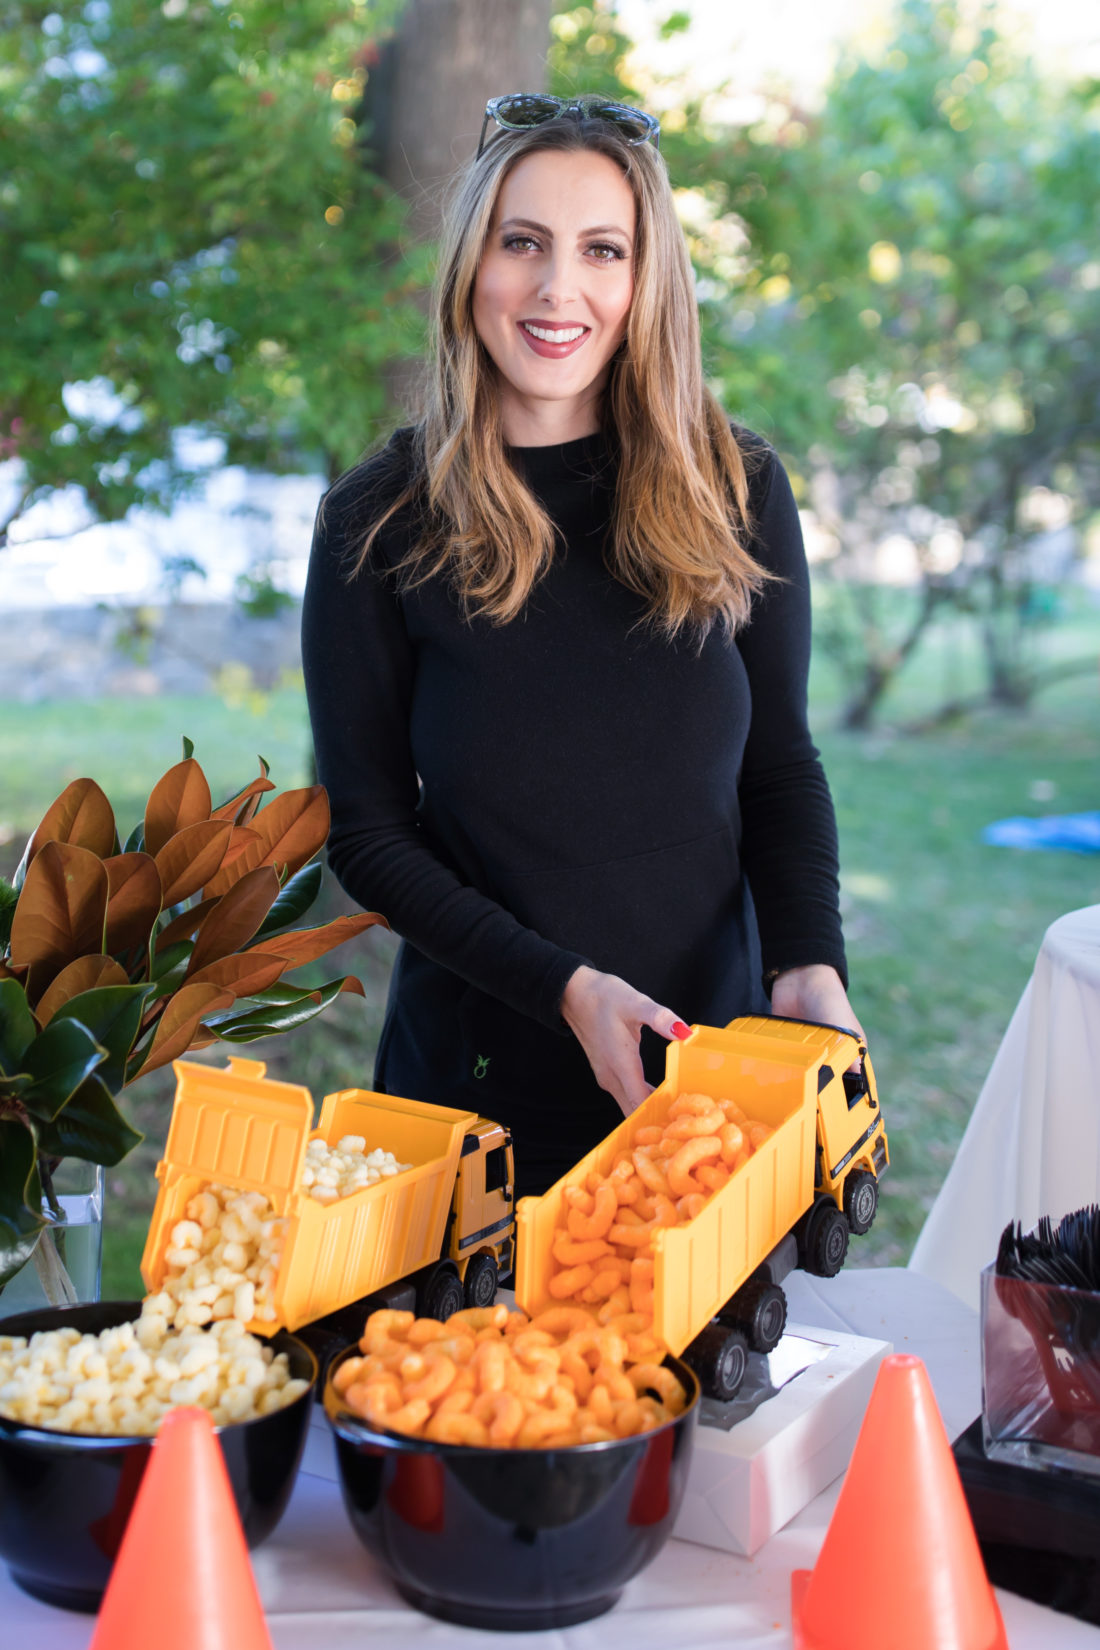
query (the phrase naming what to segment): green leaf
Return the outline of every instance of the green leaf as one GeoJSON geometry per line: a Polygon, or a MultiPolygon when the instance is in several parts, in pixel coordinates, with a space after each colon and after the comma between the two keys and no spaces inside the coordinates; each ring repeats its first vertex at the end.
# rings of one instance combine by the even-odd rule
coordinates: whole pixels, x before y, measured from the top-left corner
{"type": "Polygon", "coordinates": [[[0,1125],[0,1288],[10,1280],[32,1255],[39,1233],[46,1222],[43,1217],[41,1187],[37,1167],[37,1152],[34,1134],[25,1126],[14,1120],[1,1120],[0,1125]]]}
{"type": "Polygon", "coordinates": [[[155,988],[150,982],[133,985],[115,985],[92,989],[73,997],[58,1010],[50,1025],[69,1019],[84,1026],[108,1056],[96,1073],[111,1093],[116,1093],[124,1086],[126,1062],[137,1038],[145,1002],[155,988]]]}
{"type": "Polygon", "coordinates": [[[284,928],[298,919],[311,907],[319,892],[323,876],[323,865],[318,861],[307,865],[290,878],[280,892],[253,938],[253,942],[284,928]]]}
{"type": "Polygon", "coordinates": [[[23,1056],[38,1034],[38,1026],[28,1005],[23,987],[16,979],[1,979],[0,984],[0,1073],[13,1077],[23,1069],[23,1056]]]}
{"type": "Polygon", "coordinates": [[[0,876],[0,952],[6,947],[10,939],[13,913],[18,899],[18,891],[5,879],[0,876]]]}
{"type": "Polygon", "coordinates": [[[63,1020],[59,1014],[24,1052],[22,1063],[24,1072],[33,1080],[21,1093],[22,1103],[35,1119],[42,1123],[52,1123],[85,1081],[108,1057],[106,1049],[100,1047],[88,1029],[74,1020],[63,1020]]]}
{"type": "Polygon", "coordinates": [[[168,946],[154,956],[150,971],[151,980],[159,982],[174,971],[187,964],[193,950],[193,941],[183,940],[168,946]]]}
{"type": "Polygon", "coordinates": [[[108,1166],[117,1165],[144,1137],[129,1125],[119,1111],[111,1094],[97,1074],[89,1077],[73,1095],[54,1121],[37,1128],[39,1149],[44,1155],[76,1158],[108,1166]]]}
{"type": "Polygon", "coordinates": [[[192,760],[194,751],[194,743],[186,736],[182,736],[183,760],[192,760]]]}
{"type": "Polygon", "coordinates": [[[124,853],[144,851],[144,818],[132,830],[123,848],[124,853]]]}
{"type": "Polygon", "coordinates": [[[238,1003],[233,1011],[211,1016],[203,1022],[219,1039],[232,1042],[246,1042],[291,1030],[307,1022],[327,1008],[343,988],[344,978],[328,982],[312,991],[286,987],[281,983],[242,1002],[257,1003],[256,1008],[240,1013],[242,1003],[238,1003]],[[280,994],[283,999],[280,1003],[272,1000],[274,994],[280,994]]]}

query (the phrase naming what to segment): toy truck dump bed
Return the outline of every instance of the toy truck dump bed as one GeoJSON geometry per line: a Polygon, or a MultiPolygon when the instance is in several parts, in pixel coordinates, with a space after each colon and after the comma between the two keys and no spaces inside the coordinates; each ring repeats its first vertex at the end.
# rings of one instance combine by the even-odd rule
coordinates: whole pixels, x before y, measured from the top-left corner
{"type": "MultiPolygon", "coordinates": [[[[362,1090],[348,1090],[325,1097],[316,1131],[312,1128],[313,1100],[305,1088],[264,1079],[263,1063],[233,1058],[227,1069],[176,1061],[177,1095],[164,1156],[156,1171],[160,1186],[140,1268],[148,1290],[156,1292],[163,1283],[171,1234],[195,1194],[207,1183],[264,1194],[287,1224],[274,1289],[275,1321],[252,1320],[246,1328],[267,1336],[279,1328],[296,1329],[439,1260],[448,1239],[459,1256],[464,1235],[452,1220],[459,1169],[487,1146],[500,1148],[503,1132],[474,1114],[362,1090]],[[330,1204],[319,1203],[300,1187],[307,1143],[317,1137],[332,1145],[346,1135],[357,1135],[412,1167],[330,1204]]],[[[462,1304],[460,1266],[445,1260],[450,1310],[462,1304]]],[[[506,1184],[508,1221],[497,1222],[496,1238],[511,1238],[511,1186],[506,1184]]],[[[484,1208],[479,1204],[470,1217],[484,1228],[484,1208]]]]}
{"type": "Polygon", "coordinates": [[[854,1035],[835,1029],[774,1018],[750,1017],[723,1028],[695,1027],[689,1040],[668,1046],[665,1080],[639,1108],[541,1198],[521,1200],[517,1212],[518,1248],[516,1298],[532,1314],[555,1303],[548,1286],[556,1268],[550,1245],[562,1219],[566,1187],[585,1183],[590,1172],[608,1175],[618,1153],[632,1147],[639,1129],[664,1124],[679,1094],[703,1093],[717,1100],[735,1100],[750,1118],[768,1124],[773,1132],[689,1222],[654,1232],[654,1329],[672,1353],[687,1355],[715,1396],[731,1397],[744,1372],[746,1343],[768,1351],[781,1336],[787,1309],[778,1283],[797,1264],[830,1276],[842,1265],[850,1231],[866,1231],[876,1210],[878,1173],[886,1164],[886,1141],[869,1062],[854,1035]],[[847,1071],[858,1051],[864,1056],[861,1075],[847,1071]]]}

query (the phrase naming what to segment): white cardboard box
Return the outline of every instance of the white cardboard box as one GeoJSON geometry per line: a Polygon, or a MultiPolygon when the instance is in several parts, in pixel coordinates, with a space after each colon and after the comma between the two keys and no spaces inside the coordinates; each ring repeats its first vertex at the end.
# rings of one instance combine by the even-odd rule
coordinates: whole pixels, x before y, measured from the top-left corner
{"type": "Polygon", "coordinates": [[[766,1362],[776,1365],[771,1378],[777,1388],[744,1419],[737,1419],[741,1398],[726,1406],[705,1405],[696,1432],[693,1460],[686,1495],[673,1532],[677,1538],[749,1557],[847,1468],[880,1362],[892,1351],[892,1344],[824,1329],[790,1325],[770,1361],[750,1354],[750,1380],[755,1373],[758,1387],[767,1382],[766,1362]],[[731,1412],[724,1419],[730,1430],[705,1422],[706,1411],[717,1417],[719,1409],[731,1412]],[[793,1361],[802,1371],[785,1378],[783,1367],[793,1361]]]}

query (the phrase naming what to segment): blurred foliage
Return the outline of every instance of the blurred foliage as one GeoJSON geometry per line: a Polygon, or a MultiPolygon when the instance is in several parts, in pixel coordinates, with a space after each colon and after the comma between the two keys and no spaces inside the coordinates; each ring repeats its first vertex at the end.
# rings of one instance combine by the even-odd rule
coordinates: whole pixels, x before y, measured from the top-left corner
{"type": "Polygon", "coordinates": [[[420,346],[420,321],[407,297],[422,274],[395,256],[402,211],[364,162],[355,116],[381,31],[391,23],[397,0],[298,0],[290,7],[272,0],[165,0],[90,0],[82,6],[11,5],[0,33],[0,242],[7,323],[0,333],[0,456],[21,458],[24,476],[10,521],[45,492],[72,482],[84,490],[92,516],[117,520],[134,503],[169,504],[189,480],[174,451],[181,426],[223,438],[227,461],[284,471],[316,466],[332,476],[357,457],[385,414],[382,366],[420,346]]]}
{"type": "MultiPolygon", "coordinates": [[[[641,75],[611,6],[568,7],[554,19],[553,84],[558,91],[599,89],[662,113],[662,141],[698,272],[707,362],[714,388],[732,414],[769,435],[786,456],[800,502],[815,511],[836,593],[822,637],[852,684],[843,720],[862,726],[942,605],[973,613],[985,650],[988,694],[1003,703],[1024,703],[1035,686],[1036,542],[1048,527],[1078,525],[1100,506],[1100,367],[1090,338],[1100,317],[1100,267],[1095,240],[1095,181],[1100,172],[1100,86],[1055,84],[999,34],[991,7],[977,17],[954,0],[900,0],[888,42],[874,60],[842,57],[819,111],[804,111],[785,93],[759,97],[744,124],[729,124],[728,88],[685,102],[675,82],[641,75]],[[920,596],[901,624],[878,584],[878,547],[893,534],[913,547],[908,574],[920,596]]],[[[672,13],[665,30],[683,27],[683,13],[672,13]]]]}

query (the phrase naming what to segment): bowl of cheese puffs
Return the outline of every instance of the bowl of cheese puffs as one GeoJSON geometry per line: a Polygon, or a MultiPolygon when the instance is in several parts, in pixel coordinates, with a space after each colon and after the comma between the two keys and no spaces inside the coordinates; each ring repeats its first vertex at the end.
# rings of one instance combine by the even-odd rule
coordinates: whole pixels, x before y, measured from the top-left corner
{"type": "Polygon", "coordinates": [[[248,1543],[254,1548],[272,1532],[286,1508],[303,1451],[318,1371],[313,1353],[286,1331],[261,1341],[233,1318],[206,1325],[174,1325],[150,1309],[149,1301],[91,1303],[0,1317],[0,1556],[21,1588],[54,1605],[90,1612],[98,1608],[161,1420],[171,1408],[197,1403],[212,1415],[248,1543]]]}
{"type": "Polygon", "coordinates": [[[325,1413],[333,1430],[344,1501],[355,1531],[407,1601],[431,1615],[473,1627],[512,1630],[560,1628],[594,1617],[613,1606],[627,1582],[655,1557],[672,1530],[686,1487],[699,1401],[698,1380],[679,1359],[631,1361],[626,1337],[575,1305],[556,1306],[532,1318],[499,1305],[458,1312],[444,1322],[394,1310],[372,1313],[360,1341],[332,1359],[324,1392],[325,1413]]]}

